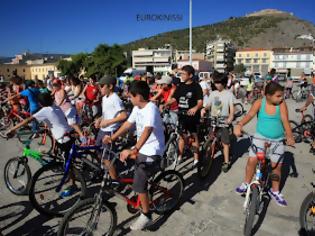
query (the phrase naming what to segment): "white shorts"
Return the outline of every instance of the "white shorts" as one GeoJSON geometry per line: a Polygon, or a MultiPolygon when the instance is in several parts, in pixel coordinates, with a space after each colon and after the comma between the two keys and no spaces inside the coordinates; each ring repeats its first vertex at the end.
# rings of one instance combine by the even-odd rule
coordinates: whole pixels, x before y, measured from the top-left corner
{"type": "MultiPolygon", "coordinates": [[[[281,140],[284,138],[280,138],[278,139],[270,139],[268,140],[272,141],[271,144],[271,146],[269,148],[270,151],[269,156],[270,160],[274,163],[281,163],[283,162],[284,146],[283,142],[281,140]],[[275,142],[275,141],[279,141],[280,142],[275,142]]],[[[264,145],[266,141],[259,139],[256,138],[269,139],[265,137],[261,135],[256,133],[253,138],[251,146],[249,149],[249,157],[252,158],[256,158],[256,153],[258,152],[262,152],[264,149],[264,145]]]]}

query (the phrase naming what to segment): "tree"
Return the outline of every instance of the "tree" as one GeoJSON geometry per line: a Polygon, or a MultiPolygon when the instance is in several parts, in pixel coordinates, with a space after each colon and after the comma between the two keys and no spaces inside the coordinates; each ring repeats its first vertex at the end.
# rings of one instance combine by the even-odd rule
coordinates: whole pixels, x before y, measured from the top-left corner
{"type": "Polygon", "coordinates": [[[234,67],[234,72],[237,74],[243,74],[246,70],[246,66],[245,68],[244,64],[236,64],[234,67]]]}
{"type": "Polygon", "coordinates": [[[71,56],[71,61],[65,60],[60,60],[58,63],[57,68],[61,71],[62,75],[69,75],[71,74],[75,76],[79,76],[79,75],[82,71],[84,69],[85,61],[88,56],[86,53],[81,53],[71,56]]]}
{"type": "Polygon", "coordinates": [[[86,76],[97,75],[100,77],[106,74],[117,77],[119,75],[126,69],[127,65],[127,60],[121,47],[117,45],[114,45],[111,47],[105,44],[100,44],[98,47],[97,46],[91,55],[85,59],[86,76]]]}

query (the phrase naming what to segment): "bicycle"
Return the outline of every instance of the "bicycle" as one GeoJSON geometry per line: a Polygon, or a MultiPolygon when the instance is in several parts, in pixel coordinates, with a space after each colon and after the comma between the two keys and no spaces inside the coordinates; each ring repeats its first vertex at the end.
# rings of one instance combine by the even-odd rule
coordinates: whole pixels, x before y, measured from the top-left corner
{"type": "Polygon", "coordinates": [[[38,212],[50,216],[62,216],[77,203],[81,199],[85,198],[87,193],[86,186],[86,181],[83,175],[86,172],[94,177],[102,173],[101,169],[98,165],[96,155],[93,151],[101,149],[101,146],[78,146],[73,143],[67,160],[63,162],[59,161],[53,162],[43,166],[33,176],[29,191],[29,199],[31,203],[38,212]],[[62,196],[63,192],[72,187],[76,190],[74,193],[69,196],[62,196]]]}
{"type": "MultiPolygon", "coordinates": [[[[66,235],[69,233],[83,235],[113,235],[117,224],[117,215],[116,211],[108,201],[104,200],[104,195],[107,194],[116,196],[127,202],[127,211],[133,214],[137,213],[140,209],[140,201],[139,196],[135,195],[130,198],[119,191],[114,187],[107,168],[106,167],[103,177],[99,193],[93,198],[86,199],[82,201],[65,215],[60,225],[58,232],[58,236],[66,235]]],[[[164,214],[173,210],[177,207],[184,189],[184,184],[182,176],[177,172],[173,170],[169,170],[160,173],[157,177],[153,176],[149,179],[149,186],[150,209],[159,214],[164,214]],[[169,188],[162,185],[163,180],[164,182],[178,184],[178,190],[173,186],[169,188]],[[175,201],[169,204],[171,200],[175,201]],[[176,198],[172,197],[176,194],[176,198]]],[[[111,148],[103,151],[107,153],[113,157],[110,166],[114,164],[115,161],[119,159],[119,153],[113,152],[111,148]]],[[[120,178],[118,182],[129,186],[133,184],[133,179],[127,178],[120,178]]]]}
{"type": "Polygon", "coordinates": [[[43,166],[47,164],[52,161],[53,157],[45,155],[44,153],[35,150],[30,147],[31,142],[35,141],[30,137],[24,140],[20,137],[25,134],[22,132],[17,132],[17,135],[22,144],[24,145],[22,153],[20,156],[9,159],[5,165],[4,170],[4,180],[7,187],[11,192],[17,195],[23,195],[27,194],[31,183],[31,176],[32,176],[30,168],[28,164],[28,158],[31,158],[39,162],[43,166]]]}
{"type": "MultiPolygon", "coordinates": [[[[185,140],[185,144],[183,154],[183,158],[194,156],[191,150],[192,143],[194,139],[189,131],[183,130],[182,126],[177,119],[176,124],[169,122],[170,118],[170,111],[167,109],[165,109],[162,114],[163,118],[166,122],[164,122],[165,126],[165,130],[166,142],[164,156],[166,162],[165,164],[169,170],[170,169],[175,170],[179,162],[178,158],[179,154],[179,148],[178,143],[181,136],[182,138],[184,133],[186,137],[185,140]]],[[[178,115],[187,115],[187,111],[180,111],[182,112],[178,112],[178,115]]],[[[201,142],[201,140],[198,141],[201,142]]]]}
{"type": "Polygon", "coordinates": [[[255,179],[248,185],[243,206],[245,215],[244,234],[246,236],[253,234],[253,228],[256,215],[260,214],[263,208],[264,204],[264,198],[268,197],[270,199],[268,192],[271,187],[270,180],[276,180],[280,178],[276,175],[272,174],[272,170],[273,170],[269,156],[275,152],[280,143],[284,142],[284,140],[279,140],[275,141],[267,139],[255,137],[246,133],[243,133],[251,139],[251,144],[253,139],[257,139],[265,141],[264,148],[261,150],[257,150],[258,148],[252,144],[251,148],[255,150],[258,162],[257,162],[255,179]],[[275,144],[272,150],[270,150],[270,145],[275,144]]]}
{"type": "Polygon", "coordinates": [[[295,112],[300,113],[301,113],[302,116],[301,117],[300,123],[298,123],[295,121],[291,120],[289,121],[291,126],[294,137],[297,143],[299,143],[303,141],[307,143],[311,142],[310,141],[309,138],[313,139],[312,134],[314,132],[311,132],[314,127],[314,120],[312,116],[308,114],[306,115],[304,115],[304,111],[302,111],[299,109],[295,109],[295,112]]]}
{"type": "Polygon", "coordinates": [[[309,94],[309,89],[306,87],[299,86],[299,88],[295,90],[292,91],[292,98],[297,102],[301,102],[307,98],[309,94]]]}
{"type": "Polygon", "coordinates": [[[218,132],[219,128],[231,128],[232,126],[228,124],[226,124],[225,119],[221,117],[208,117],[203,119],[205,119],[205,127],[207,128],[205,132],[203,132],[207,135],[205,136],[205,140],[201,146],[200,157],[200,161],[198,167],[198,176],[202,179],[206,178],[208,175],[211,169],[212,163],[215,158],[216,153],[220,150],[222,151],[223,149],[220,138],[218,136],[218,132]]]}
{"type": "Polygon", "coordinates": [[[241,103],[234,103],[234,119],[241,117],[242,115],[246,113],[246,111],[241,103]]]}
{"type": "MultiPolygon", "coordinates": [[[[299,220],[301,228],[306,235],[310,235],[310,236],[315,234],[315,183],[310,183],[313,188],[313,189],[304,199],[301,205],[299,216],[299,220]]],[[[315,171],[313,168],[313,172],[315,175],[315,171]]]]}
{"type": "Polygon", "coordinates": [[[8,129],[19,121],[23,121],[26,118],[30,116],[30,113],[25,111],[21,111],[17,112],[12,109],[11,110],[8,104],[0,104],[0,135],[2,138],[6,138],[6,135],[5,135],[8,129]]]}

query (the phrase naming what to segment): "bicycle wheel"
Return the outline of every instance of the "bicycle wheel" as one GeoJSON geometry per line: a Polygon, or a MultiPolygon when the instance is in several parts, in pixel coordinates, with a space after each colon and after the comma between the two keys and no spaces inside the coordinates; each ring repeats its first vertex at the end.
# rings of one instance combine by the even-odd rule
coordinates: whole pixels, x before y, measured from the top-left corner
{"type": "Polygon", "coordinates": [[[166,168],[172,169],[175,170],[176,166],[177,159],[178,155],[178,147],[176,142],[170,142],[167,146],[167,147],[165,151],[166,157],[165,156],[166,164],[166,168]]]}
{"type": "Polygon", "coordinates": [[[315,231],[315,223],[314,225],[315,219],[315,193],[313,192],[312,192],[308,194],[303,201],[300,209],[300,213],[299,217],[300,223],[301,228],[305,231],[306,235],[314,235],[315,231]]]}
{"type": "Polygon", "coordinates": [[[210,140],[207,140],[202,146],[202,152],[201,150],[200,160],[198,166],[198,175],[201,179],[205,179],[208,175],[210,171],[212,164],[213,160],[211,156],[212,149],[211,144],[212,144],[210,140]]]}
{"type": "Polygon", "coordinates": [[[256,185],[252,185],[251,193],[247,209],[246,210],[246,215],[244,229],[244,235],[247,236],[251,236],[253,227],[259,204],[259,191],[257,186],[256,185]]]}
{"type": "Polygon", "coordinates": [[[11,127],[13,124],[12,120],[10,120],[6,115],[4,118],[3,116],[0,120],[0,136],[3,138],[7,138],[6,133],[9,127],[11,127]]]}
{"type": "Polygon", "coordinates": [[[240,103],[235,103],[234,106],[234,119],[241,117],[245,112],[243,105],[240,103]]]}
{"type": "Polygon", "coordinates": [[[95,198],[90,198],[81,201],[78,205],[73,208],[65,215],[60,224],[57,235],[59,236],[70,235],[104,235],[109,236],[113,235],[115,229],[117,224],[117,215],[115,209],[107,202],[98,203],[98,201],[95,201],[95,198]]]}
{"type": "Polygon", "coordinates": [[[179,172],[172,170],[168,170],[163,172],[155,178],[151,185],[149,189],[149,194],[153,211],[160,215],[171,211],[175,209],[178,205],[184,190],[184,182],[183,178],[179,172]]]}
{"type": "Polygon", "coordinates": [[[304,122],[312,122],[314,120],[312,116],[308,114],[304,116],[304,122]]]}
{"type": "Polygon", "coordinates": [[[31,178],[31,172],[26,160],[19,157],[14,157],[16,158],[11,158],[6,164],[4,168],[4,180],[7,187],[11,192],[17,195],[22,195],[27,194],[30,186],[31,178]]]}
{"type": "Polygon", "coordinates": [[[71,170],[73,178],[75,181],[76,188],[74,192],[66,197],[61,195],[68,189],[74,187],[73,181],[69,176],[58,193],[56,189],[59,185],[64,175],[64,167],[62,162],[55,162],[45,165],[41,168],[34,174],[32,182],[30,187],[29,196],[30,201],[36,210],[43,214],[50,216],[61,216],[63,215],[74,206],[75,206],[78,201],[86,196],[86,184],[84,179],[82,175],[74,168],[71,170]]]}
{"type": "Polygon", "coordinates": [[[41,132],[33,138],[30,144],[30,149],[37,150],[44,154],[46,154],[51,153],[54,148],[55,142],[51,134],[48,133],[44,131],[42,132],[41,132]]]}
{"type": "Polygon", "coordinates": [[[301,92],[298,90],[294,90],[293,92],[292,90],[292,95],[293,99],[297,102],[300,102],[302,99],[302,92],[301,92]]]}

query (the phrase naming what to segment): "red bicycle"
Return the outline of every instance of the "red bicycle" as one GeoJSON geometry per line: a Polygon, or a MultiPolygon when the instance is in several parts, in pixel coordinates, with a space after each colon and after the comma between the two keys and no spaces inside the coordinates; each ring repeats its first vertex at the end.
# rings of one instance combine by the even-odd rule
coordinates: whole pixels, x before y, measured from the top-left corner
{"type": "MultiPolygon", "coordinates": [[[[118,190],[109,176],[108,169],[106,169],[104,173],[100,191],[94,198],[85,199],[67,213],[64,217],[61,223],[58,231],[58,235],[67,235],[74,232],[80,235],[113,235],[117,224],[117,216],[116,211],[108,201],[104,200],[105,194],[107,194],[116,196],[127,202],[127,209],[130,213],[135,214],[140,210],[141,206],[139,198],[135,193],[130,197],[118,190]]],[[[164,214],[173,210],[177,207],[183,193],[184,187],[184,182],[181,174],[173,170],[166,171],[162,171],[156,178],[153,175],[148,182],[149,186],[150,208],[158,214],[164,214]]],[[[112,166],[119,157],[119,153],[114,152],[109,149],[105,149],[103,154],[107,153],[113,157],[111,164],[112,166]]],[[[133,178],[121,178],[118,182],[130,188],[133,183],[133,178]]]]}

